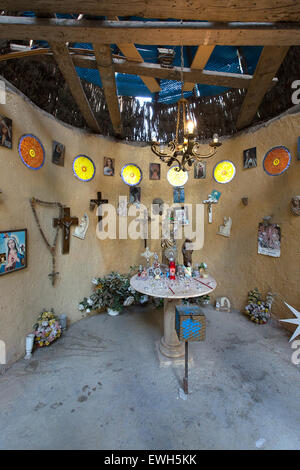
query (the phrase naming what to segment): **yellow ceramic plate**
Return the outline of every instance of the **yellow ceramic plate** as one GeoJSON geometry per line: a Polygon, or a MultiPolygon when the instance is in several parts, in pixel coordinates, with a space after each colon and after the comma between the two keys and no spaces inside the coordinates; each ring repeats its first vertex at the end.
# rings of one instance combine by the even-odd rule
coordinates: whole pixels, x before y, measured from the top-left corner
{"type": "Polygon", "coordinates": [[[137,165],[133,164],[127,164],[122,168],[121,172],[121,176],[124,183],[131,186],[135,186],[139,184],[142,179],[142,172],[140,168],[137,165]]]}
{"type": "Polygon", "coordinates": [[[168,170],[167,175],[167,179],[169,183],[173,186],[178,187],[183,186],[188,180],[188,172],[183,170],[177,171],[176,169],[180,168],[177,166],[173,166],[168,170]]]}
{"type": "Polygon", "coordinates": [[[234,165],[231,161],[224,160],[224,161],[219,162],[214,168],[213,172],[213,176],[216,182],[223,184],[228,183],[233,179],[236,173],[236,169],[234,165]]]}
{"type": "Polygon", "coordinates": [[[88,157],[84,155],[79,155],[74,159],[73,164],[73,172],[76,178],[77,178],[82,181],[89,181],[94,177],[95,173],[95,166],[92,160],[88,157]]]}

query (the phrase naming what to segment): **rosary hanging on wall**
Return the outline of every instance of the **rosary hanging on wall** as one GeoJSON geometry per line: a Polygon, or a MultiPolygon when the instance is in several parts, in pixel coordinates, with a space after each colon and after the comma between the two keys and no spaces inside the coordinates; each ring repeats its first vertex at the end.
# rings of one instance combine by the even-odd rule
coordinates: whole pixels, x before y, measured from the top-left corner
{"type": "Polygon", "coordinates": [[[59,218],[61,218],[63,213],[63,207],[64,207],[61,203],[57,202],[46,202],[35,198],[31,198],[30,201],[31,206],[34,216],[36,222],[39,230],[48,250],[50,252],[52,259],[52,272],[48,275],[51,280],[53,287],[55,284],[56,278],[59,273],[55,271],[56,263],[56,247],[58,238],[58,234],[60,226],[58,225],[56,226],[56,230],[53,243],[51,245],[46,236],[42,228],[41,227],[39,219],[36,210],[36,204],[38,204],[50,207],[59,207],[59,218]]]}

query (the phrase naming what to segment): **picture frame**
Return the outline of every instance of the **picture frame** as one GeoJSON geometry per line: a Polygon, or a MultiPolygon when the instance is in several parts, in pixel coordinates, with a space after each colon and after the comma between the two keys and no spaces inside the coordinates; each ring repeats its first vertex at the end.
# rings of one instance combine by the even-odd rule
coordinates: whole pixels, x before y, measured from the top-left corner
{"type": "Polygon", "coordinates": [[[159,163],[150,163],[149,166],[149,179],[152,180],[160,180],[160,167],[161,167],[159,163]]]}
{"type": "Polygon", "coordinates": [[[0,115],[0,146],[5,147],[9,149],[12,149],[12,120],[7,117],[0,115]]]}
{"type": "Polygon", "coordinates": [[[178,224],[179,225],[189,225],[190,221],[189,223],[188,207],[186,206],[182,206],[180,207],[175,207],[174,210],[173,215],[174,213],[174,222],[178,224]]]}
{"type": "Polygon", "coordinates": [[[257,154],[256,147],[252,147],[243,151],[243,167],[244,169],[248,169],[252,168],[257,167],[257,154]]]}
{"type": "Polygon", "coordinates": [[[115,172],[115,159],[113,158],[104,156],[103,171],[103,175],[106,176],[114,176],[115,172]]]}
{"type": "Polygon", "coordinates": [[[63,167],[64,166],[65,148],[64,144],[60,143],[56,141],[53,141],[52,144],[52,163],[59,166],[63,167]]]}
{"type": "Polygon", "coordinates": [[[194,165],[194,179],[205,179],[206,177],[206,167],[207,163],[205,162],[195,162],[194,165]]]}
{"type": "Polygon", "coordinates": [[[137,205],[135,206],[139,207],[141,200],[141,187],[134,186],[130,186],[129,191],[129,203],[132,204],[137,205]]]}
{"type": "Polygon", "coordinates": [[[275,257],[280,257],[281,251],[281,227],[277,224],[266,224],[262,221],[258,226],[258,254],[260,254],[275,257]]]}
{"type": "Polygon", "coordinates": [[[185,201],[185,194],[184,187],[174,187],[173,190],[173,202],[176,203],[184,203],[185,201]]]}
{"type": "Polygon", "coordinates": [[[12,230],[0,231],[0,276],[21,270],[27,267],[27,229],[18,229],[12,230]]]}
{"type": "Polygon", "coordinates": [[[297,153],[297,160],[299,160],[300,162],[300,137],[298,137],[297,153]]]}

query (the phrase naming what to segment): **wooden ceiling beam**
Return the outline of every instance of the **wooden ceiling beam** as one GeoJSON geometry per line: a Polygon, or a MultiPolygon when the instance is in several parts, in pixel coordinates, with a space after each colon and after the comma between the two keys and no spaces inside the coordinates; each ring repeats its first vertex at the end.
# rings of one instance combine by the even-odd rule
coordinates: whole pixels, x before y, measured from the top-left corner
{"type": "MultiPolygon", "coordinates": [[[[300,21],[300,6],[299,1],[281,0],[239,0],[225,2],[221,2],[217,0],[175,0],[171,2],[167,0],[87,0],[83,2],[80,0],[52,0],[13,0],[13,11],[28,11],[62,13],[83,13],[92,15],[109,16],[135,16],[147,18],[155,18],[166,19],[170,18],[186,20],[195,20],[218,21],[224,22],[231,21],[255,21],[262,22],[285,21],[300,21]]],[[[1,0],[1,9],[11,11],[12,9],[12,0],[1,0]]]]}
{"type": "Polygon", "coordinates": [[[68,49],[65,43],[50,42],[50,46],[54,57],[57,64],[64,78],[67,83],[74,98],[86,122],[90,129],[98,133],[100,132],[100,128],[98,123],[93,112],[90,107],[89,103],[84,91],[79,77],[77,73],[70,54],[68,49]]]}
{"type": "Polygon", "coordinates": [[[264,47],[261,53],[253,78],[247,91],[247,93],[242,104],[237,123],[237,129],[242,129],[251,124],[262,101],[264,96],[268,90],[274,76],[277,72],[287,53],[289,48],[287,47],[264,47]]]}
{"type": "MultiPolygon", "coordinates": [[[[144,61],[141,55],[134,44],[130,43],[122,43],[116,45],[119,49],[128,60],[139,62],[144,62],[144,61]]],[[[155,93],[161,91],[160,86],[156,79],[151,77],[141,76],[140,78],[144,83],[151,93],[155,93]]],[[[107,16],[107,20],[115,21],[119,21],[118,16],[111,16],[113,17],[107,16]]]]}
{"type": "MultiPolygon", "coordinates": [[[[198,48],[194,57],[193,61],[191,65],[191,69],[202,70],[204,69],[213,51],[215,46],[198,46],[198,48]]],[[[195,83],[185,82],[184,85],[184,91],[192,91],[195,85],[195,83]]]]}
{"type": "MultiPolygon", "coordinates": [[[[119,43],[117,45],[120,50],[129,61],[133,61],[141,63],[145,62],[134,44],[123,44],[119,43]]],[[[144,83],[151,93],[160,92],[161,88],[159,84],[155,78],[146,76],[140,76],[141,79],[144,83]]]]}
{"type": "Polygon", "coordinates": [[[77,20],[50,18],[52,19],[41,19],[25,17],[13,17],[0,15],[0,39],[21,40],[40,40],[65,42],[98,42],[100,37],[102,44],[134,43],[148,45],[159,45],[163,44],[174,45],[220,45],[224,44],[240,46],[244,45],[249,46],[254,45],[283,46],[300,45],[300,23],[275,23],[271,24],[243,23],[175,22],[159,22],[119,21],[77,20]]]}
{"type": "Polygon", "coordinates": [[[94,43],[93,45],[96,62],[97,66],[101,79],[102,84],[107,106],[115,135],[122,135],[122,130],[121,117],[118,98],[117,94],[117,90],[115,78],[115,72],[112,57],[110,46],[101,44],[94,43]]]}
{"type": "MultiPolygon", "coordinates": [[[[183,77],[185,82],[192,82],[215,86],[222,86],[232,88],[248,88],[253,78],[251,75],[242,74],[237,74],[204,70],[192,70],[188,68],[183,68],[183,77]]],[[[126,60],[114,59],[114,68],[115,72],[135,75],[139,75],[143,74],[143,76],[163,79],[181,81],[181,67],[175,67],[172,69],[162,68],[159,64],[149,63],[139,63],[126,60]]],[[[53,61],[50,49],[37,49],[0,55],[0,62],[12,59],[16,59],[20,58],[25,59],[32,60],[53,61]]],[[[97,69],[98,67],[95,58],[89,54],[94,54],[93,50],[87,50],[70,48],[69,51],[75,66],[84,68],[97,69]],[[86,50],[88,55],[78,55],[79,50],[83,54],[86,50]]],[[[278,81],[275,77],[271,81],[270,86],[275,85],[278,81]]]]}

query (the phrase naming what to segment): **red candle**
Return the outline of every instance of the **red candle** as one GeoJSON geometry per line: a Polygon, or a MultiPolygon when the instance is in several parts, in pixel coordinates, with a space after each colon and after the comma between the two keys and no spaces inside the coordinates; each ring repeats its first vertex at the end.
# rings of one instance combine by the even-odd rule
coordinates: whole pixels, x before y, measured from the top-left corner
{"type": "Polygon", "coordinates": [[[175,280],[175,274],[176,270],[175,263],[174,261],[170,261],[169,265],[170,277],[171,280],[175,280]]]}

